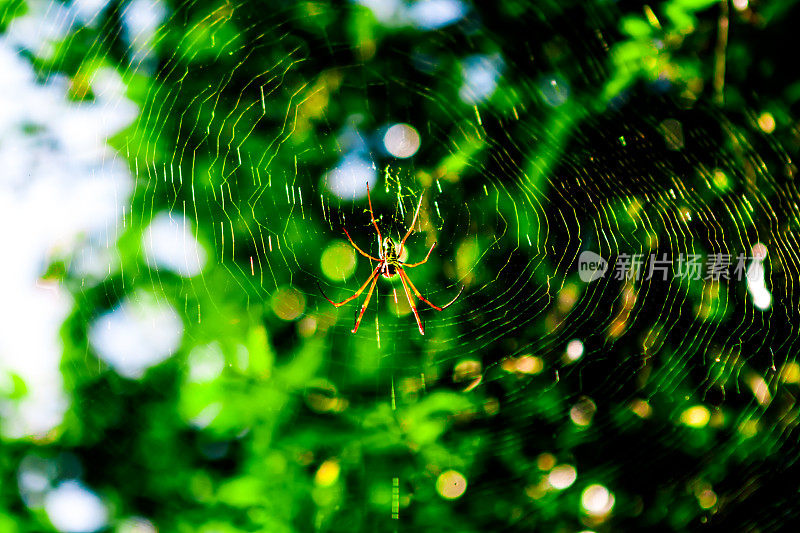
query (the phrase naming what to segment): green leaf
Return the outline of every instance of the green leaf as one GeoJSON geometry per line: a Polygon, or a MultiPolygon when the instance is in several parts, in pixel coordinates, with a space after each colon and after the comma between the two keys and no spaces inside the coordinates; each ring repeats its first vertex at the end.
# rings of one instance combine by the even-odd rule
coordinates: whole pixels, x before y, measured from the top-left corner
{"type": "Polygon", "coordinates": [[[620,26],[622,31],[635,38],[641,38],[650,37],[653,30],[652,26],[643,19],[635,16],[630,16],[622,19],[620,26]]]}
{"type": "Polygon", "coordinates": [[[719,0],[673,0],[675,5],[679,5],[684,8],[689,10],[696,11],[706,9],[716,4],[720,4],[722,2],[719,0]]]}

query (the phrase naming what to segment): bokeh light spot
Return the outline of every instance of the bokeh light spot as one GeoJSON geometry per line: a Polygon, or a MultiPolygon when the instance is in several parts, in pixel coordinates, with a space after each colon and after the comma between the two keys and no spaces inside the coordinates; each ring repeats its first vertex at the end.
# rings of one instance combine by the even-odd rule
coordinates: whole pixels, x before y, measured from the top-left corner
{"type": "Polygon", "coordinates": [[[163,268],[174,272],[183,277],[191,277],[199,274],[206,263],[207,253],[194,237],[192,228],[193,224],[181,214],[163,212],[156,215],[142,236],[142,247],[146,261],[151,268],[163,268]]]}
{"type": "Polygon", "coordinates": [[[323,252],[321,256],[321,268],[324,275],[332,280],[339,281],[343,281],[352,276],[355,271],[357,262],[356,253],[352,246],[345,242],[341,241],[333,241],[323,252]]]}
{"type": "Polygon", "coordinates": [[[48,517],[52,523],[59,531],[69,533],[89,533],[103,528],[108,523],[108,511],[102,500],[95,494],[76,481],[66,481],[47,494],[45,498],[45,509],[48,517]]]}
{"type": "Polygon", "coordinates": [[[771,402],[772,398],[769,388],[765,380],[760,376],[756,374],[752,374],[747,380],[747,384],[751,389],[756,400],[762,405],[767,405],[771,402]]]}
{"type": "Polygon", "coordinates": [[[373,188],[377,180],[377,173],[374,163],[361,154],[353,153],[345,156],[340,163],[324,176],[323,181],[330,192],[342,199],[356,200],[367,196],[367,184],[373,188]]]}
{"type": "Polygon", "coordinates": [[[471,390],[480,384],[482,380],[482,365],[480,361],[475,359],[470,359],[459,362],[454,368],[453,375],[453,381],[456,383],[470,382],[464,390],[466,391],[471,390]]]}
{"type": "Polygon", "coordinates": [[[411,313],[411,308],[402,288],[395,286],[393,291],[391,294],[387,295],[386,304],[389,310],[394,316],[401,317],[405,316],[411,313]]]}
{"type": "Polygon", "coordinates": [[[225,366],[225,359],[220,346],[216,343],[198,346],[191,350],[188,358],[189,368],[189,382],[202,383],[212,381],[219,377],[225,366]]]}
{"type": "Polygon", "coordinates": [[[473,55],[466,58],[462,63],[462,70],[464,82],[459,92],[461,99],[466,103],[472,105],[486,100],[495,92],[503,65],[500,56],[473,55]]]}
{"type": "Polygon", "coordinates": [[[696,405],[685,410],[681,415],[681,422],[685,425],[696,428],[700,428],[706,426],[710,419],[710,411],[704,406],[700,405],[696,405]]]}
{"type": "Polygon", "coordinates": [[[581,503],[582,507],[587,514],[596,517],[601,517],[607,515],[613,508],[615,499],[613,495],[609,492],[607,488],[599,484],[594,484],[587,487],[583,492],[581,498],[581,503]]]}
{"type": "Polygon", "coordinates": [[[569,361],[576,361],[581,358],[584,352],[584,346],[582,342],[577,339],[573,339],[567,344],[566,351],[566,356],[569,361]]]}
{"type": "Polygon", "coordinates": [[[309,408],[316,412],[322,413],[343,411],[347,405],[347,401],[339,397],[335,385],[325,380],[319,379],[309,384],[305,393],[305,401],[309,408]]]}
{"type": "Polygon", "coordinates": [[[747,269],[746,274],[746,282],[748,291],[756,308],[763,311],[768,310],[771,306],[772,300],[772,296],[766,285],[766,274],[763,260],[766,256],[767,250],[763,245],[755,244],[752,249],[753,259],[747,269]]]}
{"type": "Polygon", "coordinates": [[[517,358],[508,358],[503,361],[502,367],[505,371],[510,372],[524,374],[539,374],[543,369],[544,365],[543,360],[539,357],[528,355],[524,355],[517,358]]]}
{"type": "Polygon", "coordinates": [[[311,316],[307,316],[298,322],[297,329],[300,336],[304,338],[308,338],[315,334],[318,326],[316,318],[311,316]]]}
{"type": "Polygon", "coordinates": [[[706,489],[701,492],[697,497],[699,506],[704,509],[710,509],[716,504],[717,500],[717,496],[712,489],[706,489]]]}
{"type": "Polygon", "coordinates": [[[463,17],[466,11],[464,4],[458,0],[418,0],[412,4],[408,11],[408,14],[414,24],[419,28],[430,30],[442,28],[451,24],[463,17]]]}
{"type": "Polygon", "coordinates": [[[713,182],[716,188],[722,192],[727,192],[730,188],[730,180],[727,175],[723,170],[719,169],[715,169],[713,173],[713,182]]]}
{"type": "Polygon", "coordinates": [[[305,298],[302,293],[291,287],[282,287],[275,292],[272,297],[271,304],[272,309],[276,316],[281,319],[287,321],[291,321],[296,319],[304,312],[306,304],[305,298]]]}
{"type": "Polygon", "coordinates": [[[572,485],[577,480],[577,471],[573,466],[564,464],[556,467],[549,473],[547,480],[552,487],[559,490],[565,489],[572,485]]]}
{"type": "Polygon", "coordinates": [[[776,125],[775,120],[772,114],[768,112],[764,112],[759,116],[758,120],[758,124],[761,129],[766,133],[772,133],[775,129],[776,125]]]}
{"type": "Polygon", "coordinates": [[[751,253],[752,257],[758,260],[762,261],[766,259],[768,253],[768,249],[764,244],[760,242],[756,242],[751,249],[751,253]]]}
{"type": "Polygon", "coordinates": [[[547,105],[554,108],[562,105],[568,100],[570,92],[570,88],[567,82],[557,77],[547,77],[539,81],[539,88],[542,98],[547,105]]]}
{"type": "Polygon", "coordinates": [[[89,340],[99,357],[106,362],[121,375],[130,378],[140,378],[148,368],[169,358],[179,347],[183,333],[183,323],[175,310],[165,302],[159,301],[151,294],[141,291],[127,297],[113,310],[99,317],[89,328],[89,340]]]}
{"type": "Polygon", "coordinates": [[[157,533],[157,530],[153,523],[146,519],[141,517],[132,517],[122,521],[117,528],[118,533],[157,533]]]}
{"type": "Polygon", "coordinates": [[[631,402],[630,407],[634,414],[638,416],[643,419],[649,417],[652,413],[652,408],[649,403],[645,400],[639,399],[635,399],[631,402]]]}
{"type": "Polygon", "coordinates": [[[327,487],[333,485],[338,480],[341,470],[340,464],[337,460],[329,459],[321,464],[315,475],[314,481],[318,486],[327,487]]]}
{"type": "Polygon", "coordinates": [[[594,402],[588,398],[583,398],[570,409],[570,418],[575,425],[582,426],[586,426],[590,425],[597,408],[594,402]]]}
{"type": "Polygon", "coordinates": [[[436,482],[436,488],[438,493],[445,499],[456,499],[462,496],[466,490],[467,486],[467,480],[462,474],[454,470],[448,470],[439,475],[436,482]]]}
{"type": "Polygon", "coordinates": [[[383,139],[384,145],[388,153],[398,158],[408,158],[414,155],[418,151],[421,141],[420,136],[416,129],[407,124],[396,124],[387,129],[383,139]]]}
{"type": "Polygon", "coordinates": [[[537,458],[537,466],[540,470],[544,471],[548,471],[554,467],[556,463],[556,459],[554,455],[550,453],[541,453],[537,458]]]}

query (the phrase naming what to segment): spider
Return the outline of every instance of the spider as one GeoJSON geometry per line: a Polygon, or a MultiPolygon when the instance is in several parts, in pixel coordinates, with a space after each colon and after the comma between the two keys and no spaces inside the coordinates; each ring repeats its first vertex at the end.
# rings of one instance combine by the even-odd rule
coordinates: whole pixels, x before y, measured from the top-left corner
{"type": "Polygon", "coordinates": [[[356,333],[370,300],[377,281],[380,276],[390,279],[399,276],[405,293],[418,325],[420,333],[424,335],[425,331],[415,303],[414,295],[436,311],[442,311],[454,303],[464,289],[463,285],[457,295],[449,302],[441,307],[437,306],[425,298],[411,281],[404,269],[420,266],[426,263],[437,243],[432,244],[424,259],[416,263],[410,264],[405,263],[400,259],[406,240],[412,233],[418,217],[423,197],[421,196],[410,227],[398,246],[390,237],[383,238],[374,216],[369,188],[367,184],[367,191],[371,220],[377,234],[379,246],[379,257],[375,257],[361,250],[355,243],[345,228],[342,228],[349,241],[358,253],[367,258],[378,263],[367,280],[353,295],[340,302],[335,302],[326,296],[318,283],[318,287],[324,298],[337,308],[359,297],[369,285],[366,298],[358,313],[352,333],[356,333]]]}

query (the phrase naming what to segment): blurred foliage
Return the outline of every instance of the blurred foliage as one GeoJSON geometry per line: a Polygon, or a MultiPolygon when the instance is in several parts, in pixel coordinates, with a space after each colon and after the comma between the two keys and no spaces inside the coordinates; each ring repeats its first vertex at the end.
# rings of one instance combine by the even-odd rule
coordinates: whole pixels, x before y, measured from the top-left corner
{"type": "MultiPolygon", "coordinates": [[[[795,495],[780,488],[797,473],[796,384],[791,378],[797,323],[792,254],[771,268],[789,272],[772,286],[777,303],[769,318],[754,315],[743,287],[690,283],[632,288],[617,282],[581,285],[572,262],[580,249],[743,253],[758,238],[777,251],[797,228],[793,161],[800,144],[796,120],[800,75],[782,52],[799,18],[794,2],[751,2],[744,9],[709,0],[524,2],[516,0],[476,3],[463,20],[435,31],[382,21],[364,4],[326,1],[242,2],[203,0],[167,4],[167,19],[149,44],[153,56],[143,60],[122,37],[127,2],[113,2],[93,24],[77,25],[49,57],[26,56],[42,77],[66,75],[77,100],[92,101],[91,81],[101,68],[115,68],[140,111],[136,122],[109,142],[128,161],[136,183],[117,248],[118,266],[96,284],[68,272],[59,276],[75,296],[76,306],[63,328],[62,374],[71,402],[63,423],[46,436],[1,442],[0,531],[43,531],[52,528],[41,506],[23,501],[16,482],[24,458],[39,457],[53,467],[51,483],[78,477],[112,509],[109,530],[123,530],[124,520],[141,515],[166,532],[312,531],[685,530],[712,525],[721,529],[768,530],[798,510],[795,495]],[[426,141],[413,161],[393,159],[370,148],[380,176],[373,199],[383,227],[399,233],[422,193],[425,231],[408,241],[415,254],[440,241],[429,263],[412,274],[440,302],[466,284],[463,297],[443,314],[428,313],[424,338],[383,279],[357,336],[349,334],[355,302],[337,313],[317,293],[324,250],[341,244],[344,224],[359,243],[375,243],[364,200],[338,200],[322,179],[363,132],[380,130],[389,120],[415,124],[426,141]],[[91,322],[137,291],[158,296],[180,312],[185,327],[180,351],[136,380],[123,377],[99,358],[86,338],[91,322]],[[189,216],[210,259],[202,275],[189,279],[150,266],[141,242],[151,218],[161,210],[189,216]],[[500,82],[490,98],[472,104],[461,97],[466,57],[499,58],[500,82]],[[592,483],[613,492],[613,510],[592,515],[581,502],[592,483]],[[464,476],[467,491],[449,500],[440,476],[451,470],[464,476]],[[194,371],[209,353],[225,362],[218,376],[199,380],[194,371]],[[756,401],[747,384],[766,374],[773,404],[756,401]],[[573,465],[578,479],[562,489],[552,486],[557,466],[573,465]],[[564,359],[565,344],[580,337],[588,352],[576,363],[564,359]],[[681,209],[695,201],[698,223],[679,226],[681,209]],[[758,122],[764,111],[774,118],[774,132],[758,122]],[[726,41],[719,41],[722,16],[731,27],[726,41]],[[666,119],[678,120],[681,132],[670,131],[666,119]],[[706,225],[712,213],[733,213],[706,225]]],[[[332,298],[343,298],[368,277],[368,264],[357,255],[355,273],[345,282],[331,278],[332,298]]],[[[0,2],[2,30],[26,11],[22,3],[0,2]]],[[[9,403],[27,395],[24,380],[10,375],[9,403]]]]}

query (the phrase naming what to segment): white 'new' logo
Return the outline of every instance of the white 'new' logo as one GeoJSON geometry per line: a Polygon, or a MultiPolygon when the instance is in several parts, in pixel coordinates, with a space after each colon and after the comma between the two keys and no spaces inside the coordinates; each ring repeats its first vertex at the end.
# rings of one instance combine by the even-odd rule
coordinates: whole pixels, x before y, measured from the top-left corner
{"type": "Polygon", "coordinates": [[[588,283],[599,279],[603,277],[607,269],[608,265],[607,261],[599,255],[590,251],[584,251],[580,254],[578,265],[579,276],[582,281],[588,283]]]}

